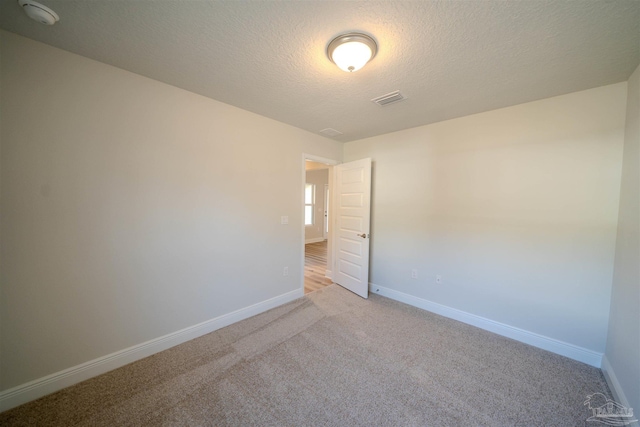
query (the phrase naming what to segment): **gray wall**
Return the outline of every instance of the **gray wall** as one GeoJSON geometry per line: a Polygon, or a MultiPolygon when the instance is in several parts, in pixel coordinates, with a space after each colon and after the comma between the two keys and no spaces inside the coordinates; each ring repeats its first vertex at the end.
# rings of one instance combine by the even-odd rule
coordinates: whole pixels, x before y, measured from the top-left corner
{"type": "Polygon", "coordinates": [[[2,300],[0,306],[1,341],[0,390],[4,390],[283,294],[301,288],[302,194],[303,152],[340,161],[342,147],[338,143],[228,105],[5,32],[1,32],[1,178],[0,211],[2,300]],[[289,215],[289,226],[280,225],[280,216],[289,215]],[[282,276],[283,266],[289,266],[289,277],[282,276]]]}
{"type": "Polygon", "coordinates": [[[625,114],[626,82],[465,117],[348,143],[344,147],[345,162],[370,156],[373,161],[372,223],[370,280],[374,284],[602,354],[606,344],[618,210],[625,114]],[[411,279],[411,269],[418,270],[418,279],[411,279]],[[435,282],[436,275],[442,275],[442,285],[435,282]]]}
{"type": "Polygon", "coordinates": [[[636,415],[640,412],[640,207],[640,70],[638,66],[628,83],[628,89],[620,203],[617,236],[609,328],[604,367],[608,377],[618,384],[629,405],[635,409],[636,415]]]}

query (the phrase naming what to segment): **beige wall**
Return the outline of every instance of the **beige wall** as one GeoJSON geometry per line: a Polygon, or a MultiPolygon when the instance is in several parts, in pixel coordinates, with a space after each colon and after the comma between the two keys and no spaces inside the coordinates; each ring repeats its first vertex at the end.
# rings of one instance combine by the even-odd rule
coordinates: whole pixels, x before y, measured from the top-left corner
{"type": "Polygon", "coordinates": [[[338,143],[228,105],[5,32],[1,32],[1,145],[1,267],[2,300],[0,306],[1,342],[0,391],[9,388],[301,288],[302,192],[302,152],[340,161],[342,147],[338,143]],[[282,215],[289,215],[289,226],[279,225],[282,215]],[[289,266],[289,276],[283,276],[283,266],[289,266]]]}
{"type": "Polygon", "coordinates": [[[310,170],[327,169],[328,165],[321,163],[308,160],[306,160],[305,163],[305,170],[309,171],[310,170]]]}
{"type": "Polygon", "coordinates": [[[374,284],[603,354],[606,341],[617,221],[625,112],[626,82],[488,112],[348,143],[344,147],[345,162],[370,156],[373,161],[372,223],[370,280],[374,284]],[[418,269],[418,279],[411,279],[411,269],[418,269]],[[442,275],[442,284],[435,284],[436,275],[442,275]]]}
{"type": "Polygon", "coordinates": [[[614,273],[610,312],[610,317],[604,367],[610,381],[614,382],[614,392],[618,392],[620,400],[626,400],[625,404],[635,409],[636,413],[640,412],[640,148],[640,67],[638,67],[629,80],[628,87],[625,134],[623,154],[622,179],[621,185],[614,273]]]}

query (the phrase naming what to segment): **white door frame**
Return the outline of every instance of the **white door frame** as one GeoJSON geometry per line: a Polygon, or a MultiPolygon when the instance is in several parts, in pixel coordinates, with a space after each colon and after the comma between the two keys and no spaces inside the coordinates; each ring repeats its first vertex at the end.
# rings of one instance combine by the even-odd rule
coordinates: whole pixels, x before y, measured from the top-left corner
{"type": "Polygon", "coordinates": [[[330,206],[329,201],[329,197],[330,193],[329,188],[329,184],[324,184],[324,205],[323,210],[324,214],[323,223],[323,238],[328,240],[329,226],[329,220],[330,218],[328,210],[330,206]]]}
{"type": "MultiPolygon", "coordinates": [[[[310,154],[304,153],[302,155],[302,170],[301,185],[299,193],[302,197],[301,201],[304,202],[304,193],[306,181],[306,166],[305,161],[308,160],[333,166],[340,164],[338,160],[326,158],[310,154]]],[[[302,231],[301,237],[300,250],[301,254],[300,259],[300,284],[301,294],[304,295],[304,277],[305,255],[305,235],[304,212],[304,203],[300,203],[300,208],[302,213],[300,222],[300,226],[302,231]]],[[[333,233],[334,226],[330,225],[329,227],[330,231],[327,236],[328,243],[328,256],[333,262],[333,256],[329,254],[332,249],[333,233]]],[[[333,196],[333,186],[334,180],[330,175],[329,180],[330,192],[332,198],[333,196]]],[[[332,278],[332,270],[331,266],[327,265],[327,277],[332,278]]],[[[330,209],[333,209],[334,203],[329,204],[330,209]]],[[[332,222],[334,215],[330,214],[329,217],[332,222]]]]}

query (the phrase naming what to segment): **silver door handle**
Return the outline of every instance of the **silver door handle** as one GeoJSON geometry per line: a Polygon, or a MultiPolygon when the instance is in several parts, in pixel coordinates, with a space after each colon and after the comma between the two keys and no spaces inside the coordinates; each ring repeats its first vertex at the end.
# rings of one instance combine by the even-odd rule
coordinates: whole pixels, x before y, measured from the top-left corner
{"type": "Polygon", "coordinates": [[[370,236],[369,235],[364,233],[360,234],[357,235],[362,238],[366,238],[370,236]]]}

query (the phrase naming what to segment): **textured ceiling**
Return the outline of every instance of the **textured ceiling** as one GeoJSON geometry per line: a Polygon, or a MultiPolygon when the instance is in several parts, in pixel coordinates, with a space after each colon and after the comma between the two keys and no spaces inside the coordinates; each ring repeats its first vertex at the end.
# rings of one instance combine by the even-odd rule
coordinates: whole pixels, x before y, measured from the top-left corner
{"type": "Polygon", "coordinates": [[[640,62],[640,0],[566,1],[365,1],[304,1],[118,0],[39,0],[60,14],[60,22],[51,27],[32,21],[23,13],[15,0],[0,0],[0,28],[203,95],[313,132],[332,127],[344,134],[334,139],[344,142],[626,80],[640,62]],[[353,74],[342,72],[326,58],[327,43],[338,34],[358,29],[377,38],[380,53],[363,69],[353,74]],[[370,99],[398,89],[409,99],[382,108],[370,99]]]}

